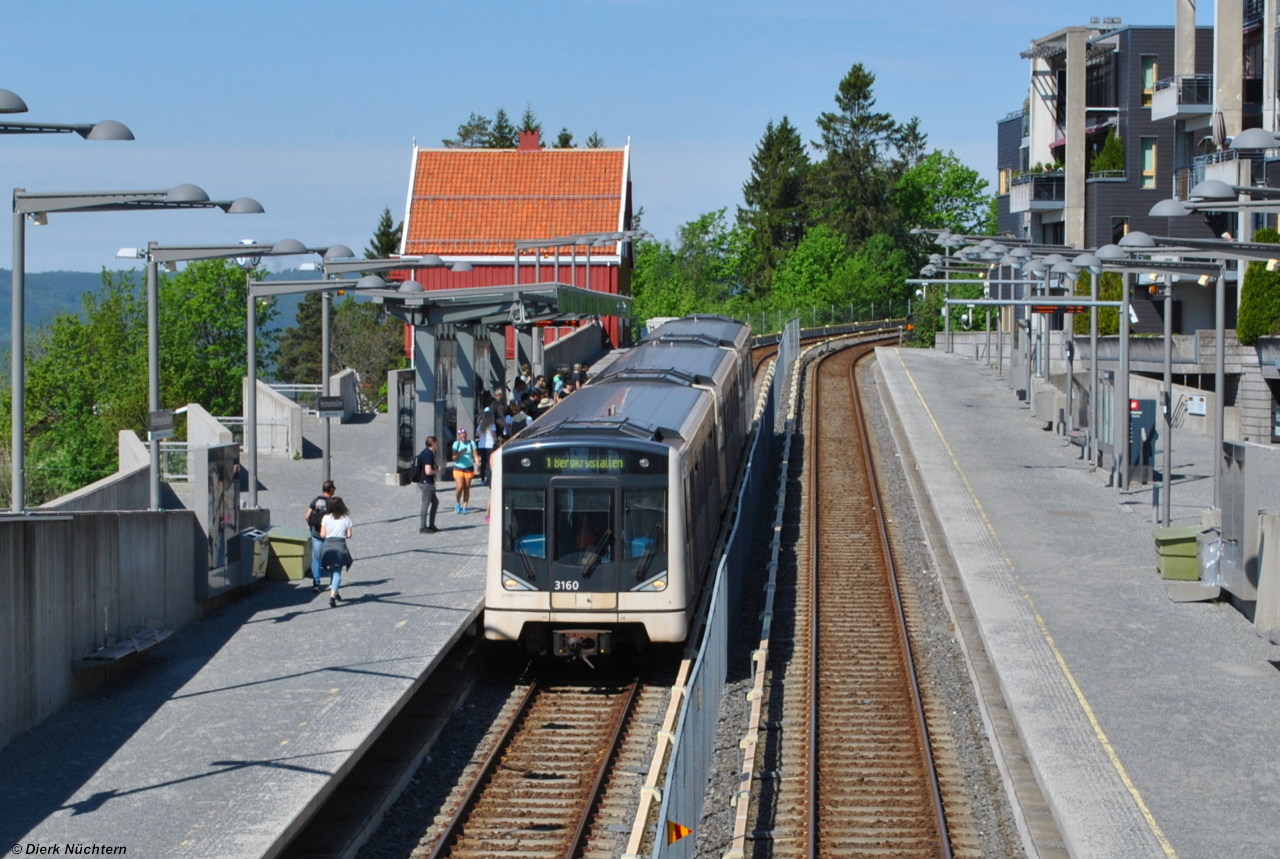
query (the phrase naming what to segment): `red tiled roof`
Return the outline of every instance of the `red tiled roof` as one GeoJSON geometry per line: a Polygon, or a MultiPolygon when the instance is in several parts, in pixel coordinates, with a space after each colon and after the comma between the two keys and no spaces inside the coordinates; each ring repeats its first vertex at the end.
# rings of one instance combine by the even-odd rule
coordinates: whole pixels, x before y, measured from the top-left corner
{"type": "Polygon", "coordinates": [[[512,254],[514,241],[618,230],[623,206],[625,149],[551,149],[532,151],[472,149],[418,149],[404,250],[406,254],[512,254]]]}

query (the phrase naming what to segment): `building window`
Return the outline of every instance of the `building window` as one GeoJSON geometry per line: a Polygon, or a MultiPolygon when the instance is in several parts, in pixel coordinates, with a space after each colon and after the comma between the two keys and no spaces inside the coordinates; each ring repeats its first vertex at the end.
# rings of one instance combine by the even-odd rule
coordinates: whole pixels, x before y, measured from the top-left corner
{"type": "Polygon", "coordinates": [[[1149,108],[1152,104],[1153,94],[1158,73],[1157,63],[1158,57],[1154,55],[1142,55],[1141,59],[1142,71],[1142,85],[1143,89],[1141,105],[1149,108]]]}
{"type": "Polygon", "coordinates": [[[1010,193],[1013,169],[1008,167],[999,169],[999,195],[1003,196],[1010,193]]]}
{"type": "Polygon", "coordinates": [[[1157,137],[1141,137],[1141,182],[1140,187],[1144,189],[1156,189],[1157,143],[1157,137]]]}
{"type": "Polygon", "coordinates": [[[1111,244],[1118,244],[1121,239],[1129,233],[1129,220],[1128,216],[1113,216],[1111,219],[1111,244]]]}

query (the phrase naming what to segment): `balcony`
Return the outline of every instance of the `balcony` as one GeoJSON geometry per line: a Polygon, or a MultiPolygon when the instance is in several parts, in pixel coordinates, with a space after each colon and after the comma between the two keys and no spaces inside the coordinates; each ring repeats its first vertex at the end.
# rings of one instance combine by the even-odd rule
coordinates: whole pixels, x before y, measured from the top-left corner
{"type": "Polygon", "coordinates": [[[1151,121],[1167,119],[1185,119],[1209,114],[1212,110],[1214,96],[1212,75],[1191,75],[1167,78],[1156,82],[1154,89],[1151,108],[1151,121]]]}
{"type": "Polygon", "coordinates": [[[1062,170],[1054,172],[1030,173],[1019,175],[1013,179],[1010,196],[1010,213],[1029,211],[1047,211],[1063,209],[1065,204],[1065,174],[1062,170]]]}

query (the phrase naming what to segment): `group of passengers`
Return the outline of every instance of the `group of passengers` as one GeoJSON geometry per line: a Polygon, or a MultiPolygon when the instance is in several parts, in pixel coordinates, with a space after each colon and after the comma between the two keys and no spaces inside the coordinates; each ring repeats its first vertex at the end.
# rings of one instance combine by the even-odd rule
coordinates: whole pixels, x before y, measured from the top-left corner
{"type": "MultiPolygon", "coordinates": [[[[545,375],[533,376],[530,365],[524,364],[512,385],[509,397],[506,391],[482,392],[482,410],[476,421],[476,437],[473,441],[465,428],[459,428],[455,440],[450,443],[447,467],[452,471],[455,488],[455,514],[469,514],[471,481],[476,478],[489,482],[491,456],[505,441],[587,382],[586,365],[574,364],[571,370],[557,370],[549,382],[545,375]]],[[[304,517],[311,534],[313,593],[321,593],[321,577],[328,576],[330,583],[330,606],[335,607],[342,599],[339,590],[342,572],[350,568],[353,561],[345,543],[352,536],[352,519],[333,482],[325,481],[321,493],[312,500],[304,517]]],[[[436,481],[446,467],[438,458],[439,439],[433,435],[425,440],[424,448],[415,459],[414,477],[421,494],[419,534],[440,532],[435,522],[439,503],[436,492],[436,481]]]]}

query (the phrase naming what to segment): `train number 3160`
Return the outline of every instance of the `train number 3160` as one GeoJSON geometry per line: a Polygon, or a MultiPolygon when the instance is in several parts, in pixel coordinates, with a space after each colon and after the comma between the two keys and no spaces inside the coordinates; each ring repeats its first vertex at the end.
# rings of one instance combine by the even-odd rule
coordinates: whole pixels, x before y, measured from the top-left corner
{"type": "Polygon", "coordinates": [[[574,581],[568,581],[556,580],[554,583],[554,590],[559,591],[575,591],[579,590],[580,582],[574,581]]]}

